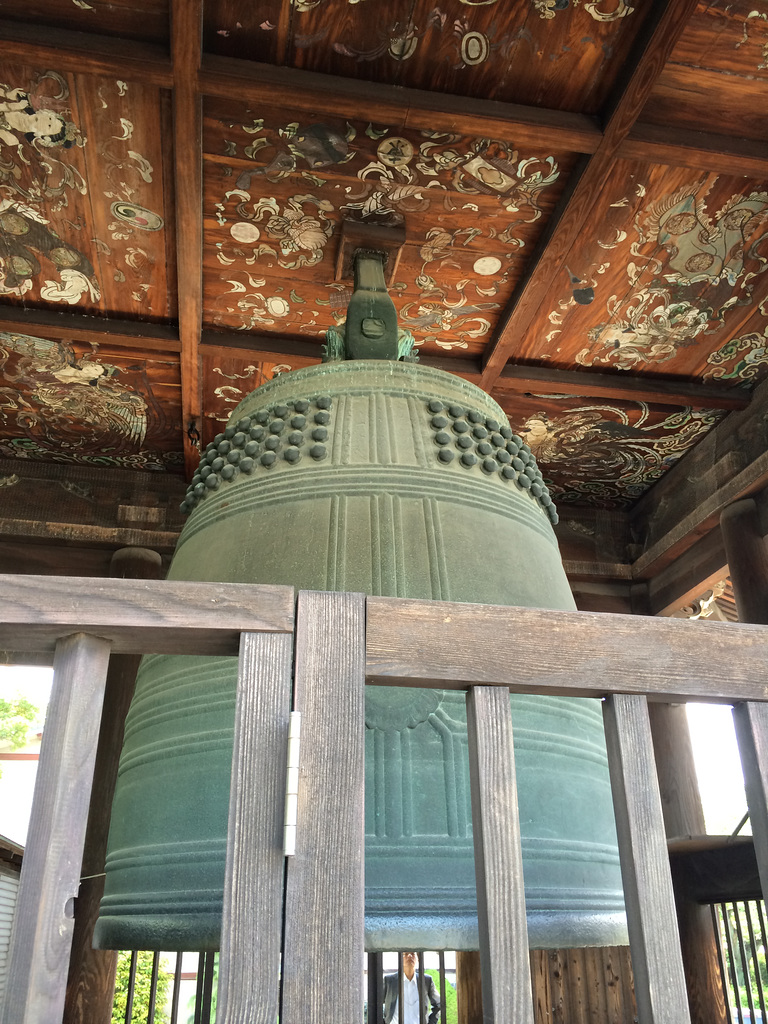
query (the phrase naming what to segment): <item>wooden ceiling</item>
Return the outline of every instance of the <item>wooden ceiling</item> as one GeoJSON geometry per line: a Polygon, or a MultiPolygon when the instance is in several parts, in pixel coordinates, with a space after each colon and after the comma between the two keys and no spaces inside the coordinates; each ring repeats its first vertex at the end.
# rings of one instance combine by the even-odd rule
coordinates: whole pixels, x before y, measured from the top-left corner
{"type": "Polygon", "coordinates": [[[232,0],[32,0],[0,21],[0,451],[6,465],[54,464],[190,475],[204,446],[243,395],[271,375],[318,361],[325,329],[342,321],[351,284],[335,280],[336,253],[344,220],[404,226],[406,242],[391,288],[402,324],[414,333],[423,363],[440,366],[479,383],[497,399],[532,446],[559,506],[643,515],[655,485],[685,455],[747,408],[768,366],[768,11],[766,0],[642,2],[635,0],[232,0]]]}

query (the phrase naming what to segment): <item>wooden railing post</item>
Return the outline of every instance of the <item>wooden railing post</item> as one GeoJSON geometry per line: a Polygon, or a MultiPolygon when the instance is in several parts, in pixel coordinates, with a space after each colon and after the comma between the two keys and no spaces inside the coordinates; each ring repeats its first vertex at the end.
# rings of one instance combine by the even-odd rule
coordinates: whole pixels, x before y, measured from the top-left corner
{"type": "Polygon", "coordinates": [[[613,694],[604,701],[604,723],[618,838],[639,1021],[643,1024],[690,1024],[690,1019],[662,810],[654,759],[651,732],[646,697],[637,695],[613,694]]]}
{"type": "Polygon", "coordinates": [[[480,948],[483,1019],[487,1024],[534,1024],[520,833],[509,694],[505,688],[476,686],[469,689],[467,700],[468,739],[480,948]]]}
{"type": "MultiPolygon", "coordinates": [[[[104,889],[104,867],[112,803],[123,739],[125,720],[135,688],[136,676],[141,659],[140,654],[113,654],[110,659],[105,691],[82,864],[82,879],[77,900],[63,1020],[65,1024],[111,1024],[118,951],[93,949],[93,934],[104,889]]],[[[144,579],[161,579],[162,559],[159,553],[145,548],[131,547],[115,550],[110,563],[110,575],[115,578],[144,579]]]]}
{"type": "Polygon", "coordinates": [[[279,988],[284,868],[283,843],[283,819],[289,715],[291,702],[293,641],[292,634],[243,634],[241,638],[231,788],[216,1024],[274,1024],[279,1015],[279,988]]]}
{"type": "Polygon", "coordinates": [[[768,703],[745,702],[734,707],[733,714],[742,766],[755,850],[762,891],[764,900],[768,891],[768,703]]]}
{"type": "Polygon", "coordinates": [[[363,1018],[364,908],[363,875],[364,817],[365,596],[360,594],[300,592],[297,612],[294,708],[302,713],[296,854],[287,863],[281,1024],[354,1024],[363,1018]]]}
{"type": "Polygon", "coordinates": [[[58,1024],[62,1018],[73,929],[74,900],[77,896],[110,647],[109,641],[79,632],[58,641],[55,652],[53,689],[47,714],[13,928],[2,1024],[58,1024]]]}

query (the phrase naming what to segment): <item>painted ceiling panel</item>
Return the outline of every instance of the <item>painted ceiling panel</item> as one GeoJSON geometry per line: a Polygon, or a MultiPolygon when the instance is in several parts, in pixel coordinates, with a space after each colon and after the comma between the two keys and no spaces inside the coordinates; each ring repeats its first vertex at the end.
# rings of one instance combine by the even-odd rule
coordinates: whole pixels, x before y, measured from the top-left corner
{"type": "MultiPolygon", "coordinates": [[[[731,337],[749,334],[763,339],[749,343],[754,350],[766,345],[768,322],[768,188],[766,184],[665,166],[618,163],[589,220],[598,227],[579,238],[567,258],[569,274],[553,285],[551,300],[541,310],[519,356],[559,366],[578,366],[652,372],[693,377],[712,377],[712,365],[725,366],[720,355],[731,337]]],[[[734,359],[743,359],[747,343],[735,345],[734,359]]],[[[730,368],[723,379],[744,380],[743,374],[729,377],[730,368]]]]}
{"type": "Polygon", "coordinates": [[[288,362],[276,364],[257,361],[249,358],[245,352],[242,356],[229,353],[217,352],[206,354],[203,359],[203,370],[205,385],[204,405],[206,413],[203,430],[202,447],[206,446],[223,428],[235,407],[251,392],[274,376],[296,368],[288,362]]]}
{"type": "Polygon", "coordinates": [[[181,472],[183,464],[179,428],[181,413],[178,359],[152,352],[107,350],[75,342],[46,340],[18,334],[0,333],[0,456],[147,470],[181,472]]]}
{"type": "Polygon", "coordinates": [[[391,290],[403,327],[410,328],[425,351],[480,352],[514,287],[574,164],[574,156],[520,150],[512,143],[336,119],[291,121],[285,112],[266,111],[264,119],[241,109],[237,120],[217,105],[206,119],[205,320],[212,326],[321,337],[325,329],[343,319],[349,285],[334,281],[341,222],[346,219],[386,225],[404,225],[406,241],[391,290]]]}
{"type": "Polygon", "coordinates": [[[671,63],[751,77],[768,79],[768,10],[753,0],[702,0],[674,49],[670,59],[671,63]]]}
{"type": "Polygon", "coordinates": [[[173,197],[163,191],[163,125],[165,118],[159,90],[132,82],[5,66],[0,93],[0,292],[5,300],[25,305],[74,308],[102,315],[116,314],[136,319],[162,319],[175,313],[175,298],[170,297],[166,255],[165,222],[173,197]]]}
{"type": "Polygon", "coordinates": [[[212,52],[364,80],[428,89],[433,91],[548,106],[554,109],[596,112],[609,96],[649,7],[625,0],[588,0],[582,3],[559,0],[462,0],[461,5],[436,3],[432,0],[394,0],[385,4],[352,0],[296,0],[290,5],[273,0],[246,10],[232,0],[215,0],[206,6],[205,45],[212,52]]]}
{"type": "Polygon", "coordinates": [[[204,6],[204,50],[209,53],[241,57],[267,63],[283,65],[288,41],[288,26],[291,16],[292,6],[279,0],[262,0],[257,4],[244,5],[240,0],[209,0],[204,6]]]}
{"type": "Polygon", "coordinates": [[[513,428],[530,445],[555,501],[601,508],[628,508],[721,419],[723,414],[711,410],[678,409],[632,402],[602,402],[571,396],[517,395],[501,401],[513,428]]]}

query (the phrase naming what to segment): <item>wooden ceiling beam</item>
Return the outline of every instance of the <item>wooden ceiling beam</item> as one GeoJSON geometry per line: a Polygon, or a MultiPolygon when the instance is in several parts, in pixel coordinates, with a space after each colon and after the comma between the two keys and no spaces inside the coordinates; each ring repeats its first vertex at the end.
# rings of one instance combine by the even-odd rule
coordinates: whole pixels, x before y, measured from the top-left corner
{"type": "Polygon", "coordinates": [[[173,104],[178,308],[181,351],[182,440],[186,476],[190,479],[199,464],[199,440],[201,433],[203,411],[201,361],[199,347],[203,307],[202,254],[203,248],[202,102],[197,87],[197,78],[202,54],[203,0],[171,0],[171,40],[174,79],[173,104]]]}
{"type": "Polygon", "coordinates": [[[172,65],[167,51],[163,46],[131,40],[0,19],[0,62],[26,65],[54,67],[59,71],[122,77],[141,81],[146,84],[169,88],[173,85],[172,65]]]}
{"type": "Polygon", "coordinates": [[[703,537],[718,527],[720,514],[725,507],[740,498],[754,496],[768,486],[768,379],[756,388],[748,409],[732,412],[674,465],[638,502],[630,514],[631,531],[639,547],[633,565],[633,576],[637,579],[650,579],[656,576],[703,537]]]}
{"type": "Polygon", "coordinates": [[[349,118],[365,117],[387,124],[420,129],[457,132],[474,137],[487,136],[512,140],[519,146],[544,146],[550,151],[594,152],[600,143],[602,134],[595,119],[587,115],[453,95],[351,79],[232,58],[208,55],[203,58],[199,81],[202,94],[227,99],[236,98],[261,105],[286,106],[293,112],[326,113],[349,118]]]}
{"type": "MultiPolygon", "coordinates": [[[[357,81],[296,69],[260,64],[239,59],[209,55],[203,56],[198,80],[201,94],[229,98],[234,95],[253,101],[286,104],[286,95],[293,110],[326,111],[349,117],[359,115],[361,101],[381,119],[418,128],[460,131],[467,135],[506,136],[512,131],[519,142],[582,153],[595,153],[603,135],[596,119],[587,115],[357,81]]],[[[54,66],[62,70],[101,75],[117,74],[166,88],[173,88],[173,65],[165,48],[154,44],[0,19],[0,61],[54,66]]],[[[707,169],[716,173],[764,177],[768,171],[768,144],[757,141],[638,122],[616,150],[620,158],[707,169]]]]}
{"type": "Polygon", "coordinates": [[[181,347],[176,326],[129,320],[97,317],[86,314],[45,309],[24,308],[14,305],[0,305],[0,332],[13,333],[59,341],[77,341],[100,346],[105,345],[158,350],[163,353],[179,352],[181,347]]]}
{"type": "Polygon", "coordinates": [[[627,63],[628,72],[623,90],[617,86],[615,102],[608,114],[602,139],[594,154],[572,173],[569,185],[530,261],[527,272],[516,288],[484,356],[482,387],[490,391],[518,342],[524,335],[562,270],[568,253],[585,225],[618,156],[620,147],[635,124],[675,44],[697,6],[697,0],[668,0],[656,3],[645,24],[632,56],[627,63]]]}
{"type": "MultiPolygon", "coordinates": [[[[584,370],[572,371],[543,367],[517,365],[505,367],[495,382],[493,392],[498,397],[512,393],[564,394],[593,399],[637,401],[666,406],[727,410],[745,408],[750,402],[749,393],[733,387],[708,385],[654,377],[637,377],[624,373],[584,370]]],[[[202,349],[229,350],[263,362],[289,362],[294,368],[319,363],[321,356],[320,347],[317,342],[275,335],[205,330],[200,338],[202,349]]],[[[430,356],[421,354],[419,364],[445,370],[476,384],[480,384],[482,372],[480,361],[471,358],[430,356]]]]}
{"type": "Polygon", "coordinates": [[[619,146],[618,155],[622,159],[687,167],[710,172],[741,177],[750,176],[763,180],[768,174],[768,143],[679,128],[640,123],[636,123],[627,137],[619,146]]]}

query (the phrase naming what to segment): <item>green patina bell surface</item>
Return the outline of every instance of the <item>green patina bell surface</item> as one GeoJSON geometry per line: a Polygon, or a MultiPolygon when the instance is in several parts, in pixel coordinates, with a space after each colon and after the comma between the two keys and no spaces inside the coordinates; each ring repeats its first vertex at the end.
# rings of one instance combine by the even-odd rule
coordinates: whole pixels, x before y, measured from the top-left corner
{"type": "MultiPolygon", "coordinates": [[[[298,589],[364,592],[377,595],[565,609],[574,607],[552,527],[558,516],[534,458],[488,394],[453,375],[410,362],[413,336],[397,329],[396,311],[385,289],[382,254],[359,250],[354,259],[355,286],[343,334],[327,332],[325,364],[278,377],[251,394],[236,408],[226,429],[206,448],[182,508],[192,514],[180,538],[169,575],[174,580],[289,584],[298,589]]],[[[143,659],[126,728],[111,822],[105,888],[94,943],[109,949],[217,949],[220,937],[237,666],[236,659],[155,656],[143,659]]],[[[462,692],[366,687],[366,948],[371,949],[478,949],[465,701],[462,692]]],[[[553,948],[626,942],[620,873],[599,702],[578,699],[512,696],[512,707],[530,944],[553,948]]],[[[498,636],[511,662],[538,657],[525,636],[498,636]]]]}
{"type": "MultiPolygon", "coordinates": [[[[453,375],[412,363],[376,359],[329,363],[280,376],[256,390],[234,412],[227,428],[206,450],[184,506],[192,513],[181,536],[169,576],[174,579],[289,584],[302,589],[365,591],[370,594],[567,609],[574,607],[552,528],[555,511],[534,459],[489,395],[453,375]]],[[[107,948],[215,949],[219,942],[236,678],[234,659],[154,656],[144,659],[127,725],[110,833],[106,887],[96,941],[107,948]]],[[[366,701],[366,944],[368,948],[478,948],[464,694],[455,692],[368,687],[366,701]]],[[[530,944],[549,948],[626,942],[620,876],[599,702],[577,699],[512,696],[530,944]]],[[[538,657],[525,636],[499,635],[511,663],[538,657]]]]}

